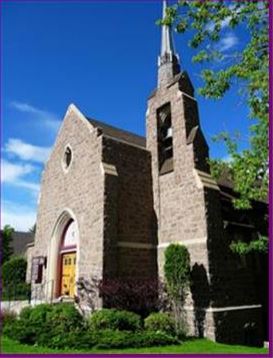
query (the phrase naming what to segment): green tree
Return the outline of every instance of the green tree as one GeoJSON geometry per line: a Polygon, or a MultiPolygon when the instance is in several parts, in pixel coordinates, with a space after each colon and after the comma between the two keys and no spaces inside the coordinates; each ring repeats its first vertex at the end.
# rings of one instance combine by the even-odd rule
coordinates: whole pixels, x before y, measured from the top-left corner
{"type": "Polygon", "coordinates": [[[11,226],[7,225],[5,225],[1,233],[2,239],[2,264],[7,261],[8,261],[13,252],[13,250],[11,246],[12,239],[12,235],[14,231],[14,230],[11,226]]]}
{"type": "Polygon", "coordinates": [[[170,244],[165,251],[165,255],[164,272],[167,284],[167,290],[172,302],[176,325],[176,330],[178,334],[184,329],[184,325],[183,308],[188,291],[190,280],[190,256],[188,251],[186,247],[182,245],[176,244],[170,244]]]}
{"type": "MultiPolygon", "coordinates": [[[[268,37],[269,7],[269,1],[254,1],[244,0],[231,2],[203,0],[205,1],[180,1],[175,5],[167,9],[167,15],[163,22],[168,25],[173,25],[180,34],[190,30],[192,34],[189,44],[192,48],[199,49],[197,54],[192,61],[207,64],[201,74],[205,85],[198,92],[207,98],[220,99],[236,83],[241,88],[239,95],[245,98],[249,108],[249,116],[250,120],[249,131],[250,133],[248,150],[238,151],[238,137],[228,133],[222,133],[216,138],[226,142],[231,160],[229,164],[234,185],[234,190],[241,195],[233,201],[236,208],[250,208],[253,200],[263,200],[267,197],[269,177],[268,172],[268,133],[269,111],[269,77],[268,73],[269,63],[269,41],[268,37]],[[249,41],[244,40],[244,48],[239,52],[222,53],[216,43],[221,39],[223,28],[232,30],[240,26],[249,36],[249,41]],[[215,66],[216,61],[221,64],[221,69],[215,66]]],[[[218,163],[221,170],[222,163],[218,163]]],[[[214,162],[214,170],[217,163],[214,162]]]]}

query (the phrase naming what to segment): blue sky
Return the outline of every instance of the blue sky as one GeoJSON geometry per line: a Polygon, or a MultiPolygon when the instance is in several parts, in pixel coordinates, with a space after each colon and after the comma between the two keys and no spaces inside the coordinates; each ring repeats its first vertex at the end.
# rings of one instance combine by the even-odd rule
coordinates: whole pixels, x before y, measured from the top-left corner
{"type": "MultiPolygon", "coordinates": [[[[6,2],[2,4],[2,99],[2,141],[1,152],[2,216],[1,225],[10,224],[19,230],[28,230],[35,221],[40,178],[44,163],[55,140],[60,123],[69,104],[74,102],[84,114],[122,128],[144,135],[145,131],[145,121],[146,101],[149,94],[156,86],[157,68],[157,58],[160,47],[160,28],[154,23],[161,15],[161,1],[146,1],[54,2],[6,2]]],[[[212,157],[226,158],[227,154],[224,147],[211,141],[212,136],[224,130],[232,131],[240,130],[247,139],[248,112],[244,98],[238,95],[238,88],[234,87],[222,101],[205,100],[196,93],[199,104],[200,117],[203,130],[210,147],[210,153],[212,157]]],[[[189,35],[175,35],[175,45],[181,60],[182,68],[187,70],[196,89],[202,85],[200,75],[201,65],[194,65],[190,59],[196,53],[187,46],[189,35]]],[[[232,51],[241,49],[247,39],[247,35],[240,28],[235,32],[225,27],[218,47],[225,55],[232,51]]],[[[220,68],[223,64],[213,64],[220,68]]]]}

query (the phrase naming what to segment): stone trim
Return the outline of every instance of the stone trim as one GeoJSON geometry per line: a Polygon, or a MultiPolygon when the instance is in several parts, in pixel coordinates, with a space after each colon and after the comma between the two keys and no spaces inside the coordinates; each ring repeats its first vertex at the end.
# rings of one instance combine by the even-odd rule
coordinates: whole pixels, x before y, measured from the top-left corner
{"type": "Polygon", "coordinates": [[[117,171],[116,166],[103,162],[102,163],[102,169],[103,173],[110,175],[117,176],[118,176],[118,172],[117,171]]]}
{"type": "Polygon", "coordinates": [[[195,98],[184,92],[180,90],[178,90],[178,96],[182,95],[187,97],[193,100],[197,103],[197,102],[196,98],[195,98]]]}
{"type": "Polygon", "coordinates": [[[243,227],[251,229],[255,229],[254,225],[243,223],[234,222],[225,220],[223,221],[224,223],[224,227],[225,229],[228,225],[235,226],[243,227]]]}
{"type": "Polygon", "coordinates": [[[118,243],[117,241],[117,246],[123,248],[143,249],[156,249],[157,246],[152,244],[147,244],[143,243],[133,242],[119,241],[118,243]]]}
{"type": "Polygon", "coordinates": [[[220,189],[216,182],[209,173],[204,172],[196,169],[196,171],[201,182],[204,187],[207,187],[215,190],[220,191],[220,189]]]}
{"type": "Polygon", "coordinates": [[[32,242],[27,244],[26,247],[27,249],[33,247],[34,247],[35,243],[34,241],[32,242]]]}
{"type": "Polygon", "coordinates": [[[182,241],[168,242],[159,244],[158,247],[158,249],[166,248],[171,244],[178,244],[188,246],[202,244],[206,244],[207,240],[207,239],[205,236],[204,238],[194,239],[182,241]]]}
{"type": "Polygon", "coordinates": [[[258,309],[262,308],[262,305],[258,304],[256,305],[247,305],[237,306],[219,307],[212,307],[206,308],[189,306],[184,306],[185,310],[190,311],[194,311],[195,309],[199,309],[204,310],[204,311],[213,313],[218,312],[234,311],[239,310],[258,309]]]}

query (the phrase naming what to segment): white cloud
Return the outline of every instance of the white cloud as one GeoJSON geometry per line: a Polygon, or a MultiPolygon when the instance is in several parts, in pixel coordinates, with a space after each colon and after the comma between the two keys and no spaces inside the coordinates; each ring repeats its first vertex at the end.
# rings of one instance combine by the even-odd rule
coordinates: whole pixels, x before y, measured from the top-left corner
{"type": "Polygon", "coordinates": [[[19,187],[22,187],[28,189],[32,191],[37,192],[39,191],[39,185],[30,181],[24,179],[24,176],[27,175],[36,171],[35,167],[29,164],[16,163],[12,163],[4,159],[1,163],[1,182],[19,187]]]}
{"type": "Polygon", "coordinates": [[[2,206],[1,219],[1,226],[10,225],[16,230],[21,231],[28,231],[34,224],[36,220],[36,212],[34,208],[29,206],[21,205],[17,203],[8,201],[4,201],[2,206]]]}
{"type": "MultiPolygon", "coordinates": [[[[221,21],[221,28],[222,30],[226,28],[227,26],[228,28],[229,23],[231,19],[231,18],[229,15],[228,17],[221,21]]],[[[210,32],[212,32],[214,30],[215,24],[214,22],[210,22],[206,25],[205,29],[210,32]]]]}
{"type": "Polygon", "coordinates": [[[57,115],[53,113],[33,106],[27,103],[23,102],[13,101],[12,103],[11,101],[11,106],[15,109],[20,112],[25,113],[30,115],[38,121],[41,121],[44,126],[54,131],[57,131],[59,127],[61,122],[57,115]]]}
{"type": "Polygon", "coordinates": [[[10,154],[13,154],[19,157],[20,159],[25,160],[29,160],[31,161],[44,163],[47,160],[50,153],[51,148],[45,147],[35,146],[28,143],[24,142],[20,139],[10,138],[5,146],[5,151],[10,154]]]}
{"type": "Polygon", "coordinates": [[[239,41],[236,35],[235,34],[230,32],[230,33],[227,34],[222,38],[217,46],[218,51],[223,52],[227,51],[228,50],[237,45],[239,41]]]}
{"type": "Polygon", "coordinates": [[[14,164],[6,160],[2,160],[1,165],[1,171],[2,175],[1,176],[1,181],[4,182],[13,182],[19,179],[23,176],[28,174],[34,171],[34,167],[32,165],[26,164],[14,164]]]}

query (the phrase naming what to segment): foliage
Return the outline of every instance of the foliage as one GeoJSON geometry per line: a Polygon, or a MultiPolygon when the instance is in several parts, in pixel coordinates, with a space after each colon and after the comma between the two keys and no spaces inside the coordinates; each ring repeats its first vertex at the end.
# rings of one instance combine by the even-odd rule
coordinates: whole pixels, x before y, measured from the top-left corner
{"type": "Polygon", "coordinates": [[[167,283],[167,289],[172,302],[175,317],[176,329],[177,334],[185,335],[185,324],[183,314],[183,307],[186,297],[189,286],[190,280],[190,256],[188,251],[186,247],[182,245],[176,244],[170,244],[165,251],[165,256],[164,271],[167,283]]]}
{"type": "Polygon", "coordinates": [[[72,330],[77,328],[81,328],[83,324],[83,317],[75,307],[73,304],[60,303],[62,304],[57,304],[53,306],[53,309],[49,310],[47,317],[47,319],[48,323],[52,326],[58,326],[59,331],[64,331],[68,332],[72,330]]]}
{"type": "Polygon", "coordinates": [[[166,333],[172,335],[175,333],[175,324],[174,320],[169,314],[165,313],[152,313],[145,319],[144,324],[145,329],[149,331],[161,331],[166,333]]]}
{"type": "Polygon", "coordinates": [[[10,260],[6,261],[5,262],[2,267],[2,277],[4,286],[10,284],[15,285],[18,283],[26,282],[25,281],[27,265],[25,258],[17,256],[10,258],[10,260]]]}
{"type": "Polygon", "coordinates": [[[12,237],[14,230],[11,226],[7,225],[5,225],[3,229],[2,231],[1,229],[2,243],[2,264],[3,264],[7,261],[8,261],[11,256],[13,252],[13,250],[10,245],[11,245],[12,237]]]}
{"type": "Polygon", "coordinates": [[[97,337],[97,343],[95,347],[99,349],[121,348],[132,347],[138,348],[139,347],[144,347],[161,346],[173,344],[178,344],[179,342],[176,338],[166,334],[162,332],[152,332],[146,331],[138,332],[118,331],[104,330],[106,331],[101,331],[97,337]]]}
{"type": "Polygon", "coordinates": [[[164,271],[167,282],[168,291],[172,297],[176,300],[184,300],[185,296],[185,290],[189,287],[190,273],[190,257],[187,249],[185,246],[177,244],[170,244],[165,251],[165,258],[164,271]]]}
{"type": "Polygon", "coordinates": [[[17,319],[17,315],[15,311],[10,310],[6,309],[2,309],[0,313],[0,319],[3,325],[3,327],[7,326],[7,325],[11,324],[17,319]]]}
{"type": "Polygon", "coordinates": [[[268,237],[261,236],[259,239],[250,241],[249,243],[244,242],[240,241],[236,242],[233,241],[230,246],[230,247],[233,252],[242,256],[248,254],[252,252],[256,252],[266,254],[268,251],[268,237]]]}
{"type": "Polygon", "coordinates": [[[234,188],[241,196],[234,201],[235,206],[239,208],[249,208],[253,200],[265,199],[268,191],[268,155],[269,83],[268,69],[269,65],[269,41],[268,37],[269,1],[251,1],[245,0],[233,2],[215,1],[182,1],[167,9],[167,15],[163,22],[168,25],[174,25],[178,32],[183,33],[190,30],[192,35],[189,45],[199,51],[192,61],[207,64],[207,68],[202,71],[201,75],[205,85],[200,89],[200,93],[207,98],[218,99],[222,98],[229,89],[235,84],[240,88],[240,96],[245,97],[249,108],[249,117],[252,121],[249,127],[249,148],[239,153],[238,143],[229,133],[223,133],[217,138],[225,141],[231,159],[230,164],[233,174],[234,188]],[[222,39],[223,31],[232,30],[240,26],[249,37],[244,37],[244,48],[239,52],[224,52],[218,42],[222,39]],[[221,70],[217,65],[221,64],[221,70]]]}
{"type": "Polygon", "coordinates": [[[164,284],[157,279],[135,279],[131,278],[123,279],[105,279],[101,280],[93,277],[90,281],[80,277],[77,283],[77,288],[79,299],[79,301],[88,302],[89,307],[91,307],[94,312],[96,307],[97,295],[99,291],[99,296],[104,298],[103,299],[105,307],[110,308],[123,309],[137,313],[143,316],[147,316],[152,311],[161,309],[166,302],[164,300],[164,284]]]}
{"type": "Polygon", "coordinates": [[[132,312],[122,310],[112,309],[103,309],[96,312],[91,315],[90,320],[90,325],[91,329],[96,330],[108,329],[117,330],[136,331],[141,328],[141,320],[140,316],[132,312]]]}
{"type": "Polygon", "coordinates": [[[22,283],[12,284],[7,285],[2,288],[2,297],[1,297],[3,301],[11,301],[15,300],[19,301],[24,300],[30,300],[31,292],[31,285],[27,283],[23,282],[22,283]]]}
{"type": "Polygon", "coordinates": [[[2,291],[2,300],[24,300],[29,299],[30,295],[30,285],[25,282],[26,275],[27,265],[25,258],[18,256],[13,256],[7,261],[3,264],[2,269],[3,290],[2,291]]]}
{"type": "Polygon", "coordinates": [[[10,321],[12,322],[4,327],[4,333],[5,335],[18,341],[21,343],[44,346],[51,348],[69,348],[86,349],[94,347],[101,348],[147,347],[157,345],[178,344],[178,339],[168,335],[164,332],[151,332],[141,331],[140,317],[134,313],[130,312],[114,310],[102,310],[94,314],[91,318],[91,325],[85,325],[82,317],[74,306],[69,304],[60,304],[54,305],[42,304],[35,307],[28,307],[22,310],[19,319],[10,321]],[[112,329],[104,329],[110,327],[112,329]]]}
{"type": "Polygon", "coordinates": [[[47,345],[51,347],[58,347],[61,343],[60,343],[63,338],[63,334],[69,334],[69,332],[75,332],[83,328],[83,318],[74,306],[69,304],[60,304],[54,305],[46,304],[42,304],[34,307],[28,307],[23,309],[19,315],[19,319],[14,322],[5,329],[4,332],[7,336],[11,337],[22,343],[33,344],[47,345]]]}

